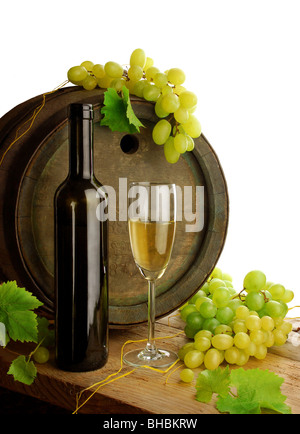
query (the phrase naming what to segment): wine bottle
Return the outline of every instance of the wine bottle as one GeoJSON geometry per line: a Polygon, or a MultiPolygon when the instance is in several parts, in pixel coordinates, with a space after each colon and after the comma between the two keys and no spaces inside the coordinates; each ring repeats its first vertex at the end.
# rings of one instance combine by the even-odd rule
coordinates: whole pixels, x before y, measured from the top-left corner
{"type": "Polygon", "coordinates": [[[70,104],[69,109],[69,173],[66,179],[59,187],[56,192],[54,201],[55,219],[55,301],[56,361],[59,368],[69,371],[88,371],[98,369],[106,363],[108,355],[108,292],[107,221],[101,221],[96,215],[97,207],[108,199],[102,186],[95,177],[93,169],[93,106],[89,104],[70,104]]]}

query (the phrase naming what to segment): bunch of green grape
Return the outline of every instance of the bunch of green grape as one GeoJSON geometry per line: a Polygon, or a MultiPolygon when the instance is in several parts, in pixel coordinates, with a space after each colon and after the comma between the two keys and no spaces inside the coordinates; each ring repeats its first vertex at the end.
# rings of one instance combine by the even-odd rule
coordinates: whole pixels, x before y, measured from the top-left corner
{"type": "Polygon", "coordinates": [[[268,282],[264,273],[257,270],[249,272],[244,279],[244,289],[239,293],[235,292],[231,276],[216,268],[210,278],[196,294],[180,309],[181,318],[185,321],[185,335],[193,341],[184,345],[179,351],[179,358],[184,361],[186,367],[181,373],[181,380],[188,382],[193,380],[193,369],[198,368],[203,364],[207,370],[215,370],[223,361],[240,366],[244,366],[252,355],[257,359],[265,359],[268,349],[274,345],[283,345],[292,329],[292,324],[284,319],[288,311],[287,303],[293,300],[294,294],[291,290],[285,289],[284,285],[268,282]]]}
{"type": "Polygon", "coordinates": [[[194,149],[194,139],[201,135],[201,124],[194,114],[197,107],[197,95],[183,87],[186,78],[183,70],[179,68],[173,68],[163,72],[155,66],[152,58],[146,56],[145,51],[139,48],[133,51],[130,57],[129,65],[125,68],[117,62],[109,61],[103,65],[94,63],[90,61],[84,61],[80,65],[70,68],[68,72],[68,79],[71,83],[81,86],[87,90],[92,90],[97,87],[104,88],[113,88],[119,93],[125,85],[131,94],[143,98],[148,101],[153,102],[156,115],[160,119],[155,125],[152,132],[153,141],[158,145],[163,145],[165,158],[170,163],[176,163],[179,159],[181,154],[194,149]]]}

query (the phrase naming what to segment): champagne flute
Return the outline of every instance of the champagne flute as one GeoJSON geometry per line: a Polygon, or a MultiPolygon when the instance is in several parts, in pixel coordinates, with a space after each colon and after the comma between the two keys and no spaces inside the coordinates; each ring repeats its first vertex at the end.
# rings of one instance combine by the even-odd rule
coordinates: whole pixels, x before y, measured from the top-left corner
{"type": "Polygon", "coordinates": [[[176,222],[176,184],[141,182],[134,182],[129,185],[128,201],[129,233],[132,252],[135,262],[142,275],[148,282],[148,338],[146,348],[131,351],[125,354],[123,359],[126,364],[133,366],[139,366],[146,365],[154,367],[167,367],[173,364],[178,358],[177,354],[173,352],[157,348],[155,342],[155,285],[157,280],[162,277],[168,265],[172,250],[175,236],[176,222]]]}

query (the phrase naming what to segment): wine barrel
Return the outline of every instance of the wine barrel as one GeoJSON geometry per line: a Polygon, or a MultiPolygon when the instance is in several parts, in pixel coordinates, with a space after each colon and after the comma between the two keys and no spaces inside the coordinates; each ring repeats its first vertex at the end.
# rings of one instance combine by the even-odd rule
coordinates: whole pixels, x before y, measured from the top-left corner
{"type": "MultiPolygon", "coordinates": [[[[163,277],[157,282],[156,315],[162,317],[172,312],[190,298],[207,279],[218,261],[225,242],[228,224],[229,204],[226,182],[220,163],[213,149],[203,134],[195,142],[194,151],[185,153],[175,165],[166,162],[162,147],[154,144],[152,140],[152,129],[157,120],[153,104],[137,97],[131,97],[133,109],[144,126],[139,134],[129,134],[111,131],[108,127],[100,126],[100,109],[103,102],[103,90],[86,91],[79,87],[71,86],[59,90],[47,96],[45,106],[38,115],[29,131],[22,135],[29,125],[33,112],[42,103],[42,95],[35,97],[15,107],[0,119],[0,160],[4,156],[0,169],[0,277],[1,281],[14,280],[38,297],[44,304],[42,308],[44,314],[53,317],[54,311],[54,236],[53,199],[55,191],[68,173],[68,134],[67,107],[71,102],[92,103],[95,109],[94,132],[94,143],[95,175],[103,185],[112,186],[116,192],[117,215],[115,221],[109,221],[109,319],[111,326],[127,326],[147,321],[147,283],[140,274],[134,262],[130,247],[126,217],[124,220],[124,203],[118,208],[119,200],[131,181],[147,181],[176,183],[184,192],[184,186],[190,186],[195,193],[197,186],[204,186],[203,204],[204,220],[202,231],[186,232],[187,221],[183,218],[178,223],[171,261],[163,277]],[[21,135],[18,141],[11,146],[16,134],[21,135]]],[[[198,211],[194,203],[192,212],[198,211]]]]}

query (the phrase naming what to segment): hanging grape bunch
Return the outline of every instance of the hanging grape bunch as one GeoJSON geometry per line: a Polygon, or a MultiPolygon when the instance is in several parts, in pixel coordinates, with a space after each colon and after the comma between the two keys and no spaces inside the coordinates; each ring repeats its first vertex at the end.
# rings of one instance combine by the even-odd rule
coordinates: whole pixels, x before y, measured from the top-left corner
{"type": "Polygon", "coordinates": [[[87,90],[92,90],[98,87],[106,89],[110,88],[119,93],[123,92],[125,86],[130,94],[143,98],[148,101],[155,103],[154,107],[156,115],[160,119],[153,128],[152,135],[154,143],[164,146],[164,153],[166,160],[170,163],[176,163],[181,155],[194,149],[194,139],[201,135],[201,124],[194,114],[197,107],[197,96],[182,86],[185,81],[185,73],[179,68],[172,68],[162,73],[155,65],[152,58],[146,56],[142,49],[137,49],[132,52],[129,65],[125,69],[118,63],[109,61],[103,65],[87,61],[82,62],[81,65],[70,68],[68,72],[68,79],[71,83],[81,86],[87,90]]]}

